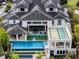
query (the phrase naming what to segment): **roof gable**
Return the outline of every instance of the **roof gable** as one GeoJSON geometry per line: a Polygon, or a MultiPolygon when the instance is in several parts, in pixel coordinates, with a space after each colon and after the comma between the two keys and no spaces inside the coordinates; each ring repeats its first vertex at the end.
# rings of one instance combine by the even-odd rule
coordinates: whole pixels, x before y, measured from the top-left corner
{"type": "Polygon", "coordinates": [[[27,1],[23,0],[19,2],[15,7],[16,8],[29,8],[29,3],[27,1]]]}
{"type": "Polygon", "coordinates": [[[27,16],[22,19],[25,20],[50,20],[50,18],[49,18],[43,14],[38,11],[34,11],[34,12],[27,16]]]}
{"type": "Polygon", "coordinates": [[[54,19],[64,19],[61,15],[57,15],[54,19]]]}
{"type": "Polygon", "coordinates": [[[19,17],[18,16],[14,14],[15,15],[11,15],[8,19],[10,20],[11,19],[19,19],[19,17]]]}
{"type": "Polygon", "coordinates": [[[49,15],[43,12],[42,11],[38,5],[36,5],[31,12],[22,17],[22,20],[49,20],[53,18],[49,15]]]}
{"type": "Polygon", "coordinates": [[[26,34],[27,32],[23,29],[20,27],[18,26],[20,25],[16,25],[12,27],[7,30],[8,33],[11,34],[26,34]]]}

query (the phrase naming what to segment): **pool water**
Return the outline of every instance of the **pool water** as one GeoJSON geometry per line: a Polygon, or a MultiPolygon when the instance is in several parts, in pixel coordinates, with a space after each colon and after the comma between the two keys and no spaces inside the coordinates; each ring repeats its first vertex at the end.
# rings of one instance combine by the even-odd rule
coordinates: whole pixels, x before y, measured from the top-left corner
{"type": "Polygon", "coordinates": [[[22,54],[24,55],[20,55],[18,56],[22,59],[32,59],[33,57],[34,56],[30,55],[22,54]]]}
{"type": "Polygon", "coordinates": [[[12,49],[44,49],[45,45],[47,45],[47,42],[45,41],[11,41],[12,47],[12,49]]]}
{"type": "Polygon", "coordinates": [[[69,38],[68,37],[67,33],[64,28],[60,27],[62,28],[58,28],[58,32],[61,39],[65,38],[69,38]]]}

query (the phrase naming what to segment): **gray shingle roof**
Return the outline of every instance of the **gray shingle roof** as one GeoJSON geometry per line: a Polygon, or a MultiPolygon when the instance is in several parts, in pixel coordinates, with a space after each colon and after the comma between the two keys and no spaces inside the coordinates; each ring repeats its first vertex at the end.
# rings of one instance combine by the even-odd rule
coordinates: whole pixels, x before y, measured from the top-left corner
{"type": "Polygon", "coordinates": [[[51,19],[52,20],[53,19],[52,16],[48,15],[49,14],[44,13],[38,5],[36,5],[32,10],[31,12],[27,14],[22,17],[22,20],[50,20],[51,19]]]}
{"type": "Polygon", "coordinates": [[[24,0],[20,1],[22,2],[16,3],[18,4],[14,7],[17,8],[29,8],[29,3],[24,0]]]}
{"type": "Polygon", "coordinates": [[[20,27],[18,26],[20,25],[15,25],[15,26],[8,28],[7,31],[9,34],[27,34],[27,32],[23,29],[20,27]]]}
{"type": "MultiPolygon", "coordinates": [[[[28,12],[15,12],[15,15],[17,15],[21,20],[47,20],[48,19],[48,20],[53,20],[55,16],[56,18],[63,18],[66,19],[68,21],[70,20],[66,18],[69,18],[67,15],[67,14],[64,13],[64,9],[62,8],[62,9],[57,6],[59,2],[59,0],[15,0],[18,1],[18,4],[16,4],[16,5],[18,8],[21,8],[24,7],[25,8],[25,7],[28,7],[29,11],[28,12]],[[46,12],[45,7],[54,7],[57,8],[57,12],[46,12]],[[57,16],[59,14],[64,17],[57,16]],[[62,11],[62,12],[61,12],[62,11]],[[57,16],[57,17],[56,16],[57,16]]],[[[13,19],[15,19],[15,17],[13,19]]],[[[9,17],[9,16],[8,17],[9,17]]]]}
{"type": "Polygon", "coordinates": [[[13,19],[19,19],[19,17],[17,15],[13,14],[9,16],[11,17],[8,18],[8,20],[13,19]]]}

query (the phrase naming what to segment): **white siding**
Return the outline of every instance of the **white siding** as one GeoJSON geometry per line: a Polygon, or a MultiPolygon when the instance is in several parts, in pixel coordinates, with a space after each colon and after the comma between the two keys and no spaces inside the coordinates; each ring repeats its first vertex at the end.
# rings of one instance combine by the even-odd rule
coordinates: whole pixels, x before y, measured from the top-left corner
{"type": "Polygon", "coordinates": [[[56,20],[58,19],[54,20],[54,25],[57,26],[58,20],[56,20]]]}
{"type": "Polygon", "coordinates": [[[15,23],[19,23],[19,20],[15,20],[15,23]]]}
{"type": "Polygon", "coordinates": [[[13,20],[9,20],[9,24],[13,24],[13,20]]]}
{"type": "Polygon", "coordinates": [[[25,11],[28,12],[28,8],[25,8],[25,11]]]}
{"type": "Polygon", "coordinates": [[[46,11],[49,12],[51,10],[48,8],[46,8],[46,11]]]}
{"type": "Polygon", "coordinates": [[[52,21],[49,21],[47,22],[48,28],[52,27],[52,21]]]}
{"type": "Polygon", "coordinates": [[[27,21],[22,21],[22,25],[23,27],[27,27],[27,21]]]}
{"type": "Polygon", "coordinates": [[[65,24],[65,20],[62,20],[62,25],[65,26],[66,22],[65,24]]]}
{"type": "Polygon", "coordinates": [[[13,20],[9,20],[9,24],[16,24],[19,23],[19,20],[13,20]],[[15,21],[15,23],[13,22],[15,21]]]}

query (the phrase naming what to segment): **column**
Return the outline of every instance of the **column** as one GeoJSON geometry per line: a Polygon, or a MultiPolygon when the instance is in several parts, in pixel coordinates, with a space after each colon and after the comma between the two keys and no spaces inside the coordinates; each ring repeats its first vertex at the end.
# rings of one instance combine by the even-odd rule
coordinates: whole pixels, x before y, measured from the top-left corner
{"type": "Polygon", "coordinates": [[[25,40],[27,40],[27,35],[25,33],[25,40]]]}
{"type": "Polygon", "coordinates": [[[66,48],[66,42],[64,42],[64,48],[66,48]]]}
{"type": "Polygon", "coordinates": [[[45,26],[45,32],[46,30],[46,24],[45,26]]]}
{"type": "Polygon", "coordinates": [[[16,39],[18,42],[18,34],[16,34],[16,39]]]}
{"type": "Polygon", "coordinates": [[[28,32],[29,30],[29,24],[28,26],[28,32]]]}
{"type": "Polygon", "coordinates": [[[57,41],[56,43],[55,41],[55,49],[56,47],[57,41]]]}

